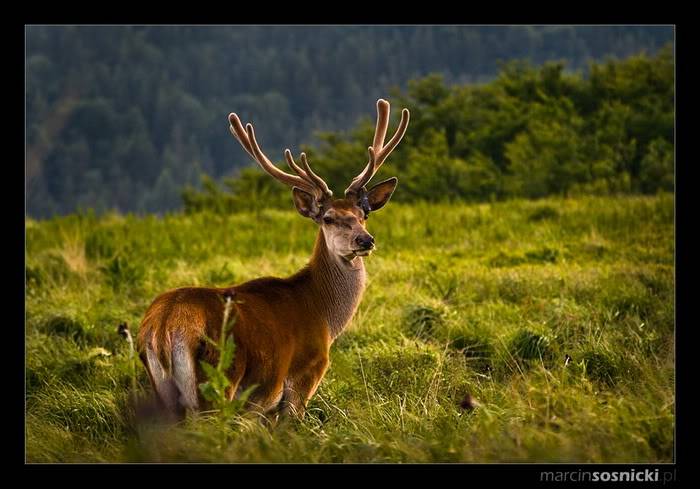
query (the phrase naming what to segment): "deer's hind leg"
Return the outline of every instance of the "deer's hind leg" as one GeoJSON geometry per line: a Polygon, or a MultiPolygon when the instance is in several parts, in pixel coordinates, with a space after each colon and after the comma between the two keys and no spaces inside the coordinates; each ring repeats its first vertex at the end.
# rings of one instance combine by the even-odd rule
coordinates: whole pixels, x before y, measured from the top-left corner
{"type": "Polygon", "coordinates": [[[178,388],[172,377],[163,368],[157,356],[151,348],[147,346],[145,356],[145,364],[152,384],[158,399],[168,414],[177,418],[182,416],[182,411],[178,401],[179,393],[178,388]]]}
{"type": "Polygon", "coordinates": [[[177,334],[173,336],[172,363],[172,377],[179,393],[178,402],[183,408],[190,410],[198,410],[199,408],[196,367],[196,362],[194,356],[194,351],[189,346],[182,335],[177,334]]]}

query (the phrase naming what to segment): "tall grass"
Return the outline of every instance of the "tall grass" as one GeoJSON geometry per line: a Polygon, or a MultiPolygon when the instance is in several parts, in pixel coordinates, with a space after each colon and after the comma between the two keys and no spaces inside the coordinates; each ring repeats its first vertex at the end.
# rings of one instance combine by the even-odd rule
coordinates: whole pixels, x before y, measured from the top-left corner
{"type": "MultiPolygon", "coordinates": [[[[270,428],[251,417],[233,414],[224,424],[215,416],[191,416],[182,424],[165,428],[137,425],[129,399],[133,389],[128,345],[116,333],[116,325],[125,321],[135,329],[152,298],[169,288],[186,285],[229,285],[264,275],[288,275],[303,265],[310,254],[316,227],[292,212],[269,210],[223,217],[209,214],[153,216],[83,215],[27,222],[26,299],[27,461],[398,462],[485,462],[508,461],[647,462],[672,460],[674,425],[674,230],[673,197],[665,196],[554,199],[474,205],[390,205],[370,218],[369,227],[379,243],[377,252],[366,260],[370,284],[349,330],[333,344],[329,370],[302,421],[292,421],[270,428]]],[[[139,365],[135,388],[142,396],[150,389],[145,371],[139,365]]]]}

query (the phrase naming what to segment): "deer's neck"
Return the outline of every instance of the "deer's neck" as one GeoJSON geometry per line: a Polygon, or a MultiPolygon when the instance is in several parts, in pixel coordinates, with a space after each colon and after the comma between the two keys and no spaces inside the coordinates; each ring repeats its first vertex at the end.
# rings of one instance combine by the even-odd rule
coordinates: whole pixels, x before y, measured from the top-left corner
{"type": "Polygon", "coordinates": [[[319,230],[316,240],[313,254],[308,266],[310,273],[312,285],[317,304],[314,305],[327,322],[330,329],[330,336],[334,339],[341,333],[350,321],[358,306],[365,288],[366,274],[362,257],[355,257],[352,261],[348,261],[329,253],[322,230],[319,230]]]}

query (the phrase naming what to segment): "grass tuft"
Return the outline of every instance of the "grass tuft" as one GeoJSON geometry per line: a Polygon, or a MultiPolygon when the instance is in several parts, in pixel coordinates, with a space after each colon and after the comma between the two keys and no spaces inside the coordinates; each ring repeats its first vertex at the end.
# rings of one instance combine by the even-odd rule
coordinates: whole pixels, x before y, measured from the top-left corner
{"type": "Polygon", "coordinates": [[[513,356],[522,360],[530,360],[551,359],[553,355],[551,345],[552,341],[548,336],[535,333],[528,330],[519,330],[511,340],[509,349],[513,356]]]}
{"type": "Polygon", "coordinates": [[[434,338],[437,329],[441,327],[445,322],[445,312],[439,308],[426,305],[411,305],[406,308],[404,316],[404,320],[407,330],[411,336],[417,339],[425,340],[434,338]]]}

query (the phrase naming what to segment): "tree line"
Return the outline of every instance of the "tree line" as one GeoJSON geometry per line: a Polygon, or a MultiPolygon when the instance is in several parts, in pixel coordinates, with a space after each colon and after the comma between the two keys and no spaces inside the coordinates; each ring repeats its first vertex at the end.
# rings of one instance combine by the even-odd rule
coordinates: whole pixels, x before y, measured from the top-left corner
{"type": "MultiPolygon", "coordinates": [[[[484,84],[448,84],[442,75],[436,74],[410,81],[406,91],[396,90],[391,97],[395,127],[400,106],[411,110],[411,123],[405,137],[375,178],[398,176],[400,184],[393,199],[405,201],[488,201],[514,197],[536,198],[552,195],[647,193],[674,191],[674,67],[672,46],[668,45],[653,56],[642,54],[619,60],[591,63],[587,74],[565,72],[563,63],[550,62],[538,67],[526,62],[515,61],[504,64],[495,80],[484,84]]],[[[264,205],[289,205],[289,191],[257,168],[248,168],[220,182],[205,176],[202,189],[189,188],[184,191],[185,209],[190,212],[207,208],[227,212],[264,205]]],[[[320,146],[303,146],[314,169],[338,194],[365,165],[374,130],[374,119],[366,116],[351,131],[322,133],[320,146]]]]}
{"type": "MultiPolygon", "coordinates": [[[[202,189],[199,176],[204,173],[217,180],[251,164],[228,134],[226,116],[231,110],[259,124],[258,136],[270,154],[280,154],[284,147],[305,143],[319,148],[327,143],[315,131],[340,132],[354,127],[359,117],[369,114],[377,97],[386,97],[391,87],[411,93],[432,82],[414,82],[409,89],[405,81],[441,72],[447,92],[455,86],[492,80],[499,72],[499,60],[529,59],[534,66],[551,59],[567,60],[566,70],[588,72],[587,60],[613,56],[620,59],[644,49],[650,54],[673,38],[672,27],[464,26],[28,26],[26,33],[26,83],[27,205],[29,214],[38,217],[72,212],[81,207],[127,211],[163,211],[182,207],[181,192],[183,184],[202,189]]],[[[451,130],[446,126],[446,143],[451,157],[466,158],[451,130]]],[[[492,146],[478,153],[501,166],[504,157],[492,146]]],[[[430,144],[438,146],[438,133],[430,144]]],[[[522,141],[520,152],[528,150],[522,141]]],[[[480,157],[471,157],[470,165],[480,157]]]]}

